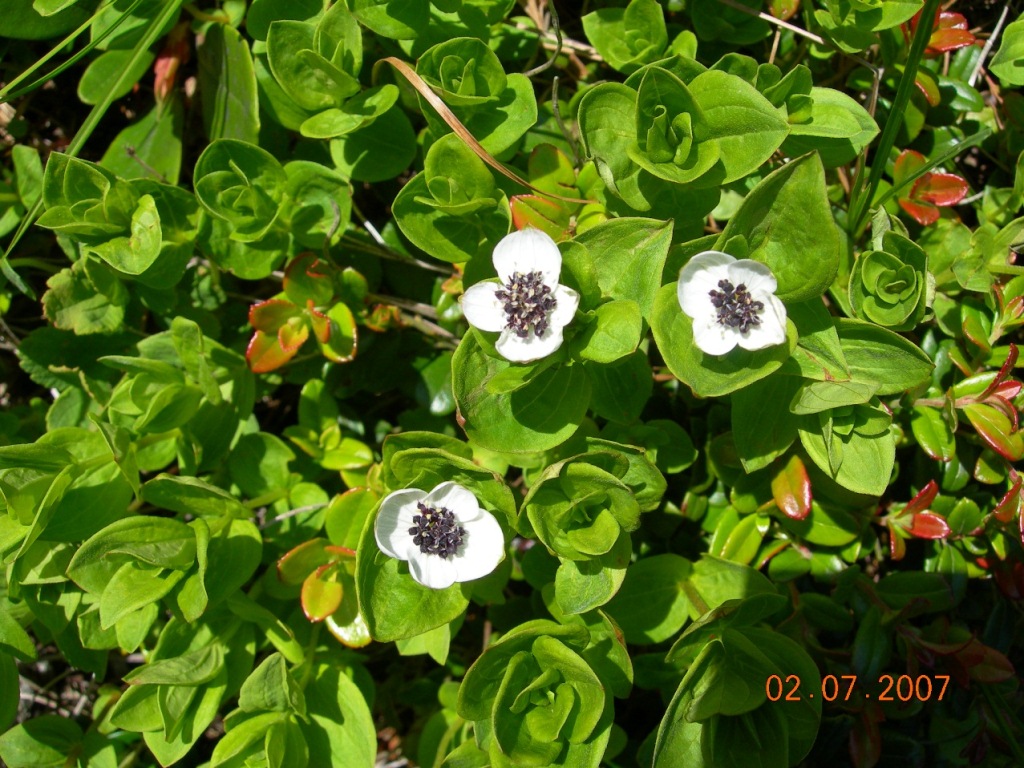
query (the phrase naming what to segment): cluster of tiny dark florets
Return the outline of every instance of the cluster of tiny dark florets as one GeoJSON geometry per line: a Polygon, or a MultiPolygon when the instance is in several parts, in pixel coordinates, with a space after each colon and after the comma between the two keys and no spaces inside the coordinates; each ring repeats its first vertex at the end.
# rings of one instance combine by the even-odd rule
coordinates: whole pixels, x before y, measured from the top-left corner
{"type": "Polygon", "coordinates": [[[713,290],[709,291],[712,305],[717,309],[717,319],[719,323],[728,327],[735,328],[744,333],[750,328],[761,325],[760,313],[764,310],[764,303],[754,300],[743,283],[735,287],[730,281],[723,279],[718,282],[719,291],[713,290]]]}
{"type": "Polygon", "coordinates": [[[413,536],[413,542],[420,547],[420,552],[426,554],[435,554],[444,559],[454,555],[461,546],[466,529],[456,524],[453,513],[445,507],[433,508],[419,502],[417,506],[420,514],[413,517],[414,526],[408,529],[409,534],[413,536]]]}
{"type": "Polygon", "coordinates": [[[516,272],[505,286],[496,292],[497,298],[502,302],[507,318],[506,328],[512,330],[520,338],[527,338],[531,329],[538,338],[547,330],[550,312],[555,308],[556,302],[551,290],[543,281],[541,272],[534,271],[524,274],[516,272]]]}

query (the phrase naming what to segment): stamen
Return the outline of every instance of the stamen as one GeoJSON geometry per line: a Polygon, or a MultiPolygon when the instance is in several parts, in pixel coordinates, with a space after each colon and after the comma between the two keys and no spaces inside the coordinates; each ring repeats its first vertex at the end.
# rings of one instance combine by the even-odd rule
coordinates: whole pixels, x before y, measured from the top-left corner
{"type": "Polygon", "coordinates": [[[506,328],[514,331],[519,338],[526,338],[532,328],[535,336],[540,337],[547,329],[551,313],[557,304],[550,288],[543,282],[542,273],[537,270],[524,274],[516,272],[505,286],[496,292],[497,298],[502,302],[507,318],[506,328]]]}
{"type": "Polygon", "coordinates": [[[759,301],[755,302],[743,283],[735,287],[729,280],[724,279],[719,281],[718,286],[722,291],[710,290],[711,304],[717,309],[717,319],[720,324],[733,328],[737,328],[742,333],[746,333],[750,328],[761,325],[760,313],[764,310],[764,304],[759,301]]]}
{"type": "Polygon", "coordinates": [[[443,559],[453,556],[462,544],[466,529],[456,524],[453,513],[445,507],[434,508],[418,502],[417,507],[421,514],[413,517],[414,526],[408,529],[408,533],[413,537],[414,544],[418,545],[421,553],[438,555],[443,559]]]}

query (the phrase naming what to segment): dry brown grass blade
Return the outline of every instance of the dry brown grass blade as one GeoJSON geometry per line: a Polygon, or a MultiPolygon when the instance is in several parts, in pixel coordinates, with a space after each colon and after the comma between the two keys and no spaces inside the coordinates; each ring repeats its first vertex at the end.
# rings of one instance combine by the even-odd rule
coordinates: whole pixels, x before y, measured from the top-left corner
{"type": "Polygon", "coordinates": [[[538,194],[564,202],[582,204],[588,204],[598,202],[593,200],[567,197],[545,191],[535,187],[495,159],[474,137],[451,110],[407,63],[394,57],[388,57],[381,60],[378,64],[385,62],[394,67],[417,91],[433,108],[451,129],[460,138],[488,165],[506,177],[538,194]]]}

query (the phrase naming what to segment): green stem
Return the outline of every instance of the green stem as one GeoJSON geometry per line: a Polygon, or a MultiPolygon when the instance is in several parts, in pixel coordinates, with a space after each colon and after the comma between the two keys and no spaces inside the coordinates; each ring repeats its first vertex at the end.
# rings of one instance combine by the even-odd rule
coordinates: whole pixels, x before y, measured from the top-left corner
{"type": "Polygon", "coordinates": [[[864,188],[859,183],[851,195],[849,229],[856,237],[862,234],[867,225],[871,202],[885,172],[888,158],[896,140],[912,92],[915,87],[916,74],[932,32],[931,19],[935,18],[941,0],[926,0],[920,15],[920,20],[909,50],[907,61],[880,138],[874,151],[869,178],[864,188]]]}

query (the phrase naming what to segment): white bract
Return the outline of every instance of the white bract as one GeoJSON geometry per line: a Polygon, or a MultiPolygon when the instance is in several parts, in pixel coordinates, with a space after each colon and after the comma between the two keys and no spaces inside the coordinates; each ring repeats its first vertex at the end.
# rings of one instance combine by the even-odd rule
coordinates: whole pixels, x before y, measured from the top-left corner
{"type": "Polygon", "coordinates": [[[375,523],[375,539],[381,551],[391,557],[408,562],[412,577],[419,583],[432,589],[444,589],[456,582],[465,582],[480,578],[492,572],[505,556],[504,536],[495,517],[481,508],[475,496],[465,488],[453,482],[444,482],[429,492],[417,489],[407,489],[394,492],[383,499],[375,523]]]}
{"type": "Polygon", "coordinates": [[[501,283],[481,282],[470,287],[461,299],[464,316],[469,323],[480,330],[500,333],[495,348],[504,358],[513,362],[528,362],[540,359],[556,351],[563,342],[563,329],[573,318],[579,303],[578,292],[558,283],[563,260],[557,246],[549,236],[537,229],[528,228],[508,234],[494,248],[492,259],[501,283]]]}
{"type": "Polygon", "coordinates": [[[767,265],[748,259],[740,260],[719,251],[705,251],[694,256],[680,271],[677,290],[679,303],[683,312],[693,319],[693,334],[696,345],[702,352],[712,355],[724,355],[738,345],[745,350],[758,350],[783,343],[786,339],[786,307],[774,294],[778,283],[767,265]]]}

